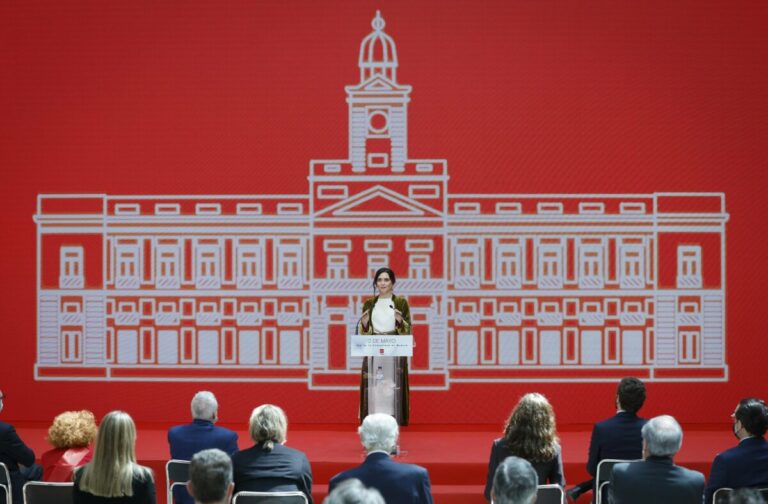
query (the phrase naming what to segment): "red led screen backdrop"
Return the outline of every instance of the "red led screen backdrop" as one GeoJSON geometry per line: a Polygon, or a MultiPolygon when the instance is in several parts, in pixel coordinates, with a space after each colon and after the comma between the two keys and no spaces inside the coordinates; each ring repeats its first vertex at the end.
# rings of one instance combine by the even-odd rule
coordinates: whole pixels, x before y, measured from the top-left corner
{"type": "Polygon", "coordinates": [[[217,392],[226,421],[237,421],[260,402],[278,402],[298,422],[355,422],[361,358],[349,354],[349,339],[377,268],[390,265],[398,274],[395,292],[409,298],[416,349],[411,361],[412,423],[500,423],[520,394],[537,389],[552,398],[561,423],[590,423],[596,411],[610,411],[612,390],[620,376],[635,375],[649,382],[651,412],[670,412],[687,422],[719,422],[741,395],[762,395],[760,295],[765,276],[762,239],[766,120],[765,36],[758,27],[768,16],[760,4],[669,5],[460,2],[326,3],[65,4],[35,5],[18,2],[3,5],[3,116],[3,334],[1,386],[15,401],[7,413],[12,418],[44,421],[64,408],[125,409],[143,421],[175,421],[185,418],[190,394],[203,387],[217,392]]]}

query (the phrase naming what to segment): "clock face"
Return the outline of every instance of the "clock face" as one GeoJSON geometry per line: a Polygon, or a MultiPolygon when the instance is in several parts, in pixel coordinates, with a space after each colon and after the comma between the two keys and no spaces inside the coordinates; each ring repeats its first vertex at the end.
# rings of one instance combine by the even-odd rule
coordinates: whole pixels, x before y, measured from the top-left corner
{"type": "Polygon", "coordinates": [[[368,125],[369,133],[380,135],[388,133],[388,115],[386,110],[370,110],[368,117],[368,125]]]}

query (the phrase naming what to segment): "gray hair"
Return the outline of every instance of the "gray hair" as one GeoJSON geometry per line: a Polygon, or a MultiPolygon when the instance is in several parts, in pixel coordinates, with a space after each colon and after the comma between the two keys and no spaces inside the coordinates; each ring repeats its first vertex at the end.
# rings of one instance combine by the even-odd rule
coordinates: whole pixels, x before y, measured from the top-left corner
{"type": "Polygon", "coordinates": [[[381,413],[375,413],[366,416],[358,430],[361,442],[367,452],[376,451],[384,451],[389,452],[396,444],[399,433],[398,425],[395,419],[390,415],[381,413]]]}
{"type": "Polygon", "coordinates": [[[287,433],[287,418],[284,412],[280,407],[269,404],[264,404],[254,409],[250,418],[249,425],[250,436],[256,444],[262,444],[267,451],[271,451],[275,443],[281,444],[285,442],[287,433]]]}
{"type": "Polygon", "coordinates": [[[191,412],[193,419],[196,419],[212,421],[216,419],[218,404],[217,400],[213,393],[209,391],[200,391],[196,393],[191,402],[191,412]]]}
{"type": "Polygon", "coordinates": [[[233,480],[233,469],[230,457],[223,451],[215,448],[201,451],[194,455],[191,460],[189,470],[189,476],[190,492],[198,502],[205,504],[220,502],[225,499],[227,491],[233,480]]]}
{"type": "Polygon", "coordinates": [[[373,488],[366,488],[360,480],[355,478],[350,478],[342,482],[324,499],[323,504],[386,504],[384,499],[377,489],[373,488]]]}
{"type": "Polygon", "coordinates": [[[674,456],[680,449],[682,444],[683,434],[681,427],[673,417],[668,415],[662,415],[650,419],[643,427],[641,433],[649,454],[655,456],[674,456]]]}
{"type": "Polygon", "coordinates": [[[741,488],[736,490],[730,495],[729,504],[765,504],[766,502],[758,489],[752,488],[741,488]]]}
{"type": "Polygon", "coordinates": [[[529,504],[535,501],[538,483],[538,476],[531,464],[527,460],[514,456],[509,456],[497,468],[493,479],[492,498],[493,504],[529,504]]]}

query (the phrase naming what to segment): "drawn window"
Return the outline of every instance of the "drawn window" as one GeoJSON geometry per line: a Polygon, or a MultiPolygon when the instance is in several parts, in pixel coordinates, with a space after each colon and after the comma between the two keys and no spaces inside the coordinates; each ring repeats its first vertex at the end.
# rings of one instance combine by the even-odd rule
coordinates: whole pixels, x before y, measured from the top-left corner
{"type": "Polygon", "coordinates": [[[563,284],[563,252],[561,244],[540,244],[538,251],[538,284],[539,288],[561,288],[563,284]]]}
{"type": "Polygon", "coordinates": [[[698,288],[702,286],[701,262],[701,246],[678,246],[677,276],[677,288],[698,288]]]}
{"type": "Polygon", "coordinates": [[[138,288],[140,284],[141,264],[141,251],[137,241],[126,243],[118,243],[116,248],[115,275],[115,287],[128,289],[133,288],[138,288]]]}
{"type": "Polygon", "coordinates": [[[83,248],[76,245],[76,247],[61,247],[60,254],[60,275],[59,284],[60,288],[83,288],[84,284],[84,279],[83,248]]]}
{"type": "Polygon", "coordinates": [[[195,282],[197,288],[219,288],[221,283],[221,269],[220,265],[221,259],[221,252],[218,244],[206,244],[198,243],[195,252],[196,265],[195,270],[195,282]]]}
{"type": "Polygon", "coordinates": [[[458,244],[455,249],[455,283],[457,288],[478,288],[480,284],[480,247],[476,244],[458,244]]]}
{"type": "Polygon", "coordinates": [[[61,358],[62,362],[82,362],[82,330],[64,330],[61,334],[61,341],[62,345],[61,352],[61,358]]]}
{"type": "Polygon", "coordinates": [[[262,284],[262,248],[258,245],[244,245],[240,244],[237,249],[237,284],[238,288],[259,288],[262,284]]]}
{"type": "Polygon", "coordinates": [[[178,244],[158,244],[156,251],[156,287],[162,289],[175,289],[180,287],[180,250],[178,244]]]}
{"type": "Polygon", "coordinates": [[[383,267],[387,267],[389,264],[389,256],[384,254],[373,254],[368,256],[367,260],[368,270],[368,277],[372,278],[375,273],[379,268],[383,267]]]}
{"type": "Polygon", "coordinates": [[[644,276],[645,278],[645,253],[644,248],[640,245],[621,245],[619,255],[619,280],[621,288],[643,288],[645,284],[644,276]]]}
{"type": "Polygon", "coordinates": [[[700,331],[691,330],[679,331],[678,343],[679,363],[700,363],[700,331]]]}
{"type": "Polygon", "coordinates": [[[409,278],[414,279],[428,279],[430,275],[430,256],[425,254],[413,254],[410,256],[409,271],[409,278]]]}
{"type": "Polygon", "coordinates": [[[602,288],[604,285],[604,256],[602,244],[582,244],[579,248],[579,267],[578,275],[579,287],[584,288],[602,288]]]}
{"type": "Polygon", "coordinates": [[[518,245],[498,245],[496,248],[496,283],[498,288],[520,288],[521,284],[522,272],[521,263],[522,265],[522,248],[518,245]]]}
{"type": "Polygon", "coordinates": [[[303,269],[302,268],[302,251],[299,245],[280,244],[278,247],[278,288],[300,288],[302,284],[303,269]]]}
{"type": "Polygon", "coordinates": [[[327,277],[330,279],[345,279],[348,275],[348,256],[344,254],[332,254],[327,256],[327,277]]]}

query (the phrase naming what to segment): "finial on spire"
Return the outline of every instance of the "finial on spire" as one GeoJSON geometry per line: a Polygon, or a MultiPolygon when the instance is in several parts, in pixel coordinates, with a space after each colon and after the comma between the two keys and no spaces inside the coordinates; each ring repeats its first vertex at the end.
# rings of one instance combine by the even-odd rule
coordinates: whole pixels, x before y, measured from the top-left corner
{"type": "Polygon", "coordinates": [[[385,26],[385,22],[383,18],[381,17],[380,10],[376,10],[376,15],[372,21],[372,27],[377,31],[382,31],[385,26]]]}

